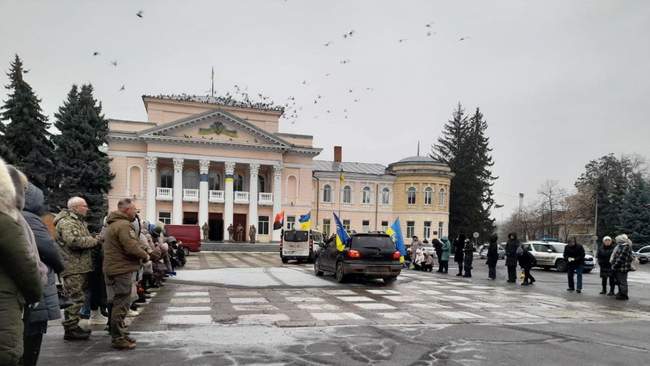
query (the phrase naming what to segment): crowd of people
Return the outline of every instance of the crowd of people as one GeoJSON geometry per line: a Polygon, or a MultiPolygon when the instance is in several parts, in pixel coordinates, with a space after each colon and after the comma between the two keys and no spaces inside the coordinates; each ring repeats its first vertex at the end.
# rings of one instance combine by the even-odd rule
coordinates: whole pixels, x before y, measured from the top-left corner
{"type": "MultiPolygon", "coordinates": [[[[434,254],[424,248],[429,244],[426,239],[421,242],[417,236],[413,237],[405,259],[405,267],[416,270],[432,272],[436,258],[438,262],[438,273],[448,273],[448,263],[451,249],[453,248],[454,260],[457,264],[458,270],[457,276],[471,278],[475,251],[473,243],[463,234],[458,235],[452,245],[447,237],[438,238],[435,230],[431,243],[434,249],[434,254]]],[[[602,282],[602,288],[601,295],[614,296],[620,300],[629,300],[627,278],[628,272],[632,271],[634,258],[630,239],[624,233],[615,237],[615,241],[609,236],[603,237],[603,244],[599,248],[596,255],[600,269],[600,275],[602,282]],[[614,291],[618,286],[618,294],[614,291]]],[[[507,283],[517,283],[517,267],[521,267],[522,275],[522,286],[533,285],[536,281],[530,270],[537,265],[536,257],[518,239],[516,233],[510,233],[505,248],[505,265],[507,269],[507,283]]],[[[567,265],[567,278],[568,286],[567,291],[581,293],[583,288],[582,276],[584,268],[585,254],[584,247],[573,238],[565,247],[563,257],[567,265]]],[[[486,254],[489,280],[496,280],[497,268],[499,257],[498,236],[495,234],[490,236],[486,254]]]]}
{"type": "Polygon", "coordinates": [[[166,277],[175,275],[175,267],[184,265],[184,255],[179,243],[172,237],[165,238],[162,226],[142,221],[133,202],[129,198],[120,200],[116,209],[105,218],[101,232],[93,234],[89,231],[86,218],[89,209],[86,201],[80,197],[71,197],[66,206],[54,219],[52,228],[42,220],[46,208],[43,192],[31,183],[21,171],[0,159],[0,365],[37,365],[43,336],[47,331],[49,321],[60,319],[63,310],[64,339],[70,341],[88,340],[92,330],[80,325],[82,318],[88,318],[88,325],[104,324],[111,337],[111,345],[117,349],[133,349],[137,342],[129,335],[125,317],[137,315],[138,303],[144,303],[158,287],[163,286],[166,277]]]}

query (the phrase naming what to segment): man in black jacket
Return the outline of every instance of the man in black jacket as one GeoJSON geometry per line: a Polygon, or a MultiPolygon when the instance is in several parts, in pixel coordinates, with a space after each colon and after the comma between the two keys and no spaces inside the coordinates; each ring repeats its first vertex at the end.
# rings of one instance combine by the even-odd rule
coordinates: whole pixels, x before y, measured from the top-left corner
{"type": "Polygon", "coordinates": [[[442,243],[438,238],[438,233],[439,232],[435,231],[433,233],[433,237],[432,242],[435,252],[439,262],[439,268],[437,271],[438,273],[442,273],[442,264],[440,260],[442,256],[442,243]]]}
{"type": "Polygon", "coordinates": [[[498,260],[498,243],[497,245],[498,237],[496,234],[490,236],[488,249],[487,254],[487,259],[486,263],[488,266],[488,277],[491,281],[496,279],[496,267],[498,260]]]}
{"type": "Polygon", "coordinates": [[[575,238],[568,243],[564,250],[563,257],[567,264],[568,287],[567,291],[575,291],[580,294],[582,290],[582,278],[585,253],[584,248],[575,238]],[[574,277],[577,273],[577,289],[574,285],[574,277]]]}
{"type": "Polygon", "coordinates": [[[517,238],[517,233],[510,233],[508,236],[508,241],[505,248],[506,254],[506,264],[508,272],[508,283],[516,283],[517,254],[517,249],[519,248],[520,244],[517,238]]]}
{"type": "Polygon", "coordinates": [[[464,251],[465,241],[466,238],[464,234],[460,234],[454,243],[454,260],[458,266],[458,272],[456,276],[462,276],[463,274],[464,251]]]}

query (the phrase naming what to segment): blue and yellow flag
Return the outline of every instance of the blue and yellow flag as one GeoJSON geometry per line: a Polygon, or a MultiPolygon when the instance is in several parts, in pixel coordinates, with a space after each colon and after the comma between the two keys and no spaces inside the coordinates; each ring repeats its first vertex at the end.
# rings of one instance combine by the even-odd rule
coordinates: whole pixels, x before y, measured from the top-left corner
{"type": "Polygon", "coordinates": [[[387,227],[386,233],[391,236],[391,238],[395,244],[396,248],[401,254],[400,260],[400,264],[404,262],[404,258],[406,254],[406,250],[400,224],[399,218],[397,218],[393,224],[388,228],[387,227]]]}
{"type": "Polygon", "coordinates": [[[311,214],[310,212],[308,213],[300,216],[298,221],[301,225],[301,230],[310,230],[311,224],[311,214]]]}
{"type": "Polygon", "coordinates": [[[345,247],[345,245],[349,242],[350,238],[350,237],[346,231],[339,218],[335,213],[333,213],[336,225],[336,246],[338,250],[339,251],[343,251],[345,247]]]}

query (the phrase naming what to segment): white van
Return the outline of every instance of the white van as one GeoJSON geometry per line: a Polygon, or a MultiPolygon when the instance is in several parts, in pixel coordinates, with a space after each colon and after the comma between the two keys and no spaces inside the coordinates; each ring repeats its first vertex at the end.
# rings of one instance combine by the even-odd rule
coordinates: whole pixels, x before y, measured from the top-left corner
{"type": "Polygon", "coordinates": [[[280,245],[280,254],[282,262],[285,263],[292,259],[299,261],[306,261],[311,262],[314,258],[314,247],[323,241],[321,233],[313,230],[288,230],[283,232],[282,239],[280,245]]]}

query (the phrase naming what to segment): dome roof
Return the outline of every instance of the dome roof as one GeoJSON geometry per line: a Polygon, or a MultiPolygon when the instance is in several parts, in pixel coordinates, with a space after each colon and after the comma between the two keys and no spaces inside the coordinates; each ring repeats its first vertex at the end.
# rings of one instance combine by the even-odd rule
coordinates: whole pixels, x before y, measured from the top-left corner
{"type": "Polygon", "coordinates": [[[436,161],[430,157],[426,156],[410,156],[412,157],[407,157],[402,159],[398,161],[398,163],[415,162],[435,163],[436,163],[436,161]]]}

